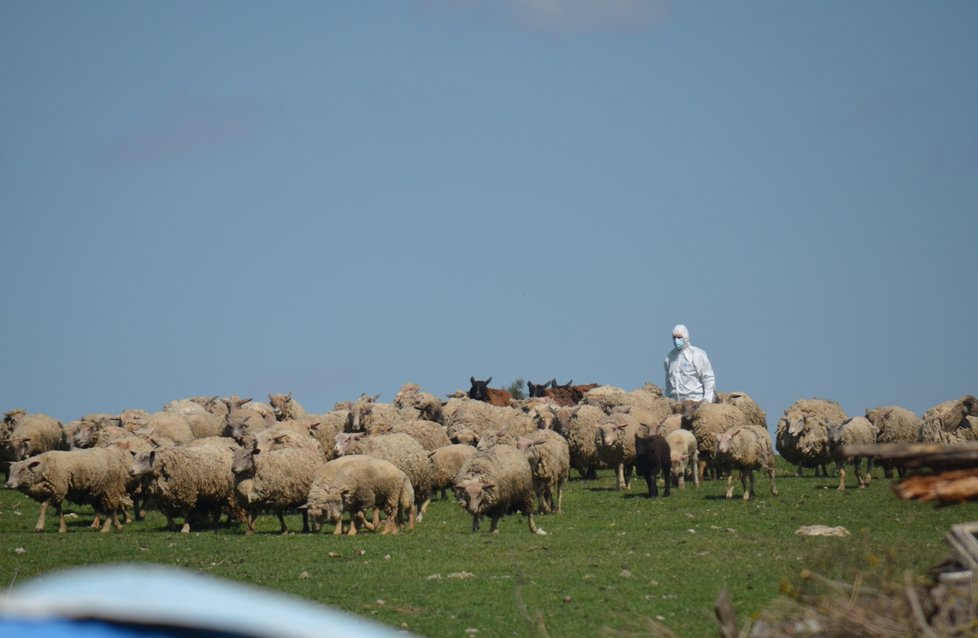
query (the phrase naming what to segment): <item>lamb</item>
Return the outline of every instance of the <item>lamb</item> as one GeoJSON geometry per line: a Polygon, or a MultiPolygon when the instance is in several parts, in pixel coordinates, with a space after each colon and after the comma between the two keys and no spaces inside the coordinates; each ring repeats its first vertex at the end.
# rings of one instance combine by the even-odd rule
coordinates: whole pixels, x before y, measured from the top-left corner
{"type": "Polygon", "coordinates": [[[470,377],[471,386],[467,396],[472,399],[489,403],[494,406],[503,407],[512,405],[513,399],[512,395],[509,391],[488,387],[493,378],[491,376],[485,380],[477,380],[473,377],[470,377]]]}
{"type": "Polygon", "coordinates": [[[590,405],[583,404],[571,408],[567,407],[561,408],[555,412],[554,430],[567,439],[571,458],[571,465],[583,478],[592,479],[597,478],[597,469],[607,466],[602,461],[598,452],[595,433],[595,427],[606,416],[600,408],[590,405]]]}
{"type": "MultiPolygon", "coordinates": [[[[877,432],[876,443],[881,444],[911,444],[920,441],[922,425],[921,418],[911,411],[903,407],[890,405],[865,410],[865,416],[873,425],[877,432]]],[[[883,467],[884,477],[890,479],[893,475],[894,467],[901,479],[905,476],[906,469],[903,463],[887,459],[881,459],[875,462],[883,467]]]]}
{"type": "Polygon", "coordinates": [[[706,476],[708,467],[718,479],[718,468],[715,462],[716,452],[716,439],[715,435],[740,426],[748,425],[746,416],[742,410],[734,405],[719,403],[699,403],[691,402],[685,406],[682,418],[682,428],[691,431],[697,440],[698,458],[698,474],[702,481],[706,476]]]}
{"type": "Polygon", "coordinates": [[[616,469],[616,487],[619,492],[630,489],[631,477],[636,460],[635,437],[642,426],[636,418],[624,413],[613,413],[594,426],[597,436],[596,446],[599,458],[608,466],[616,469]]]}
{"type": "Polygon", "coordinates": [[[920,442],[948,445],[957,445],[961,443],[978,440],[978,399],[971,395],[967,395],[959,399],[943,402],[926,410],[923,414],[920,437],[920,442]]]}
{"type": "Polygon", "coordinates": [[[427,452],[417,440],[405,433],[397,433],[369,436],[362,433],[345,433],[337,436],[335,448],[336,457],[351,454],[366,454],[389,461],[401,469],[410,479],[414,489],[419,522],[427,510],[432,491],[432,468],[427,452]]]}
{"type": "Polygon", "coordinates": [[[860,468],[862,457],[846,455],[844,450],[845,446],[866,445],[875,444],[877,432],[872,423],[866,417],[858,416],[846,420],[839,424],[833,424],[829,430],[830,451],[836,464],[836,468],[840,478],[838,490],[845,491],[845,466],[846,462],[852,462],[859,488],[865,487],[871,482],[873,457],[866,457],[866,476],[860,476],[860,468]]]}
{"type": "Polygon", "coordinates": [[[668,497],[670,493],[671,480],[669,474],[669,469],[671,465],[671,449],[666,439],[660,435],[645,435],[637,431],[633,436],[636,453],[636,467],[639,474],[645,478],[650,499],[658,496],[657,475],[661,471],[664,481],[664,496],[668,497]]]}
{"type": "Polygon", "coordinates": [[[461,506],[472,515],[472,533],[478,532],[483,515],[491,518],[490,533],[498,533],[498,521],[505,515],[514,511],[520,511],[527,517],[530,533],[545,535],[544,529],[537,527],[533,517],[534,496],[531,467],[523,454],[513,446],[499,445],[485,451],[478,451],[464,464],[455,480],[454,492],[461,506]]]}
{"type": "Polygon", "coordinates": [[[323,466],[311,485],[305,507],[313,517],[316,527],[324,516],[340,527],[343,511],[349,511],[351,516],[349,535],[356,535],[361,523],[365,521],[365,508],[383,509],[388,517],[383,533],[396,533],[406,514],[408,530],[413,529],[415,522],[415,498],[413,488],[407,475],[393,464],[385,460],[363,455],[354,455],[331,461],[335,465],[328,470],[323,466]]]}
{"type": "Polygon", "coordinates": [[[155,450],[134,455],[128,471],[132,477],[145,477],[149,479],[149,491],[166,517],[168,528],[172,530],[177,529],[172,517],[178,515],[183,518],[182,533],[189,533],[191,529],[191,516],[198,513],[227,511],[229,522],[233,517],[242,518],[235,498],[232,465],[236,446],[232,440],[221,436],[197,440],[194,444],[155,450]]]}
{"type": "MultiPolygon", "coordinates": [[[[235,491],[238,502],[246,512],[246,535],[252,535],[256,531],[254,526],[258,510],[262,508],[272,509],[279,519],[282,535],[289,532],[283,515],[286,509],[296,508],[306,502],[310,485],[318,468],[323,464],[322,456],[307,448],[285,448],[266,452],[255,444],[235,451],[232,467],[235,491]]],[[[308,519],[303,509],[303,531],[308,531],[308,519]]]]}
{"type": "Polygon", "coordinates": [[[465,461],[476,452],[476,448],[466,444],[449,444],[429,452],[428,456],[432,467],[432,493],[440,492],[442,499],[447,498],[447,490],[453,488],[455,478],[465,461]]]}
{"type": "Polygon", "coordinates": [[[777,449],[785,460],[797,466],[797,475],[802,477],[803,467],[814,467],[816,475],[828,476],[826,465],[832,460],[828,442],[828,433],[830,426],[842,423],[848,417],[837,402],[818,398],[798,400],[786,409],[777,426],[776,437],[777,449]]]}
{"type": "MultiPolygon", "coordinates": [[[[770,475],[772,496],[778,495],[775,483],[775,461],[770,436],[766,428],[754,425],[744,425],[728,431],[713,434],[717,442],[716,461],[719,466],[728,470],[738,469],[745,502],[755,497],[754,469],[763,470],[770,475]],[[749,477],[749,490],[746,482],[749,477]]],[[[726,499],[733,498],[733,472],[728,475],[726,499]]]]}
{"type": "Polygon", "coordinates": [[[685,475],[688,467],[692,472],[695,487],[699,487],[700,482],[699,475],[698,446],[695,436],[689,430],[677,429],[664,434],[670,450],[671,477],[674,485],[681,489],[685,489],[685,475]]]}
{"type": "Polygon", "coordinates": [[[117,448],[93,448],[84,450],[60,451],[48,451],[13,464],[6,484],[7,488],[16,489],[42,504],[34,531],[44,532],[45,516],[48,507],[53,504],[59,517],[59,533],[65,533],[67,529],[61,501],[66,500],[74,503],[92,505],[97,515],[106,517],[100,532],[109,532],[112,526],[121,529],[117,513],[133,506],[127,492],[129,453],[117,448]]]}
{"type": "Polygon", "coordinates": [[[519,437],[516,442],[516,447],[524,453],[530,465],[535,495],[540,513],[562,513],[564,486],[569,479],[570,465],[570,455],[568,443],[562,436],[551,430],[538,430],[526,436],[519,437]]]}
{"type": "Polygon", "coordinates": [[[61,422],[49,416],[42,414],[30,414],[22,410],[12,410],[5,415],[5,422],[10,433],[0,442],[0,459],[10,462],[20,461],[43,452],[54,450],[68,450],[69,446],[61,422]]]}

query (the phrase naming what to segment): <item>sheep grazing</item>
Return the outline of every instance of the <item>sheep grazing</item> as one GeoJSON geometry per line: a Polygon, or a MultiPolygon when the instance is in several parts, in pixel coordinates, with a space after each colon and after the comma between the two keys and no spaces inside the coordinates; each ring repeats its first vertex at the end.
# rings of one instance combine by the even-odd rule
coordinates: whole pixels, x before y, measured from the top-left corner
{"type": "Polygon", "coordinates": [[[369,436],[362,433],[345,433],[337,436],[335,451],[337,457],[349,454],[365,454],[389,461],[406,473],[414,489],[419,522],[427,510],[432,491],[432,468],[427,452],[417,440],[405,433],[397,433],[369,436]]]}
{"type": "MultiPolygon", "coordinates": [[[[876,443],[881,444],[910,444],[918,442],[921,436],[922,422],[920,417],[910,410],[899,406],[881,406],[866,410],[865,416],[873,425],[877,432],[876,443]]],[[[874,462],[883,468],[885,478],[892,478],[895,467],[899,477],[903,478],[906,470],[903,463],[889,459],[880,459],[874,462]]]]}
{"type": "Polygon", "coordinates": [[[500,389],[490,388],[488,384],[493,380],[491,376],[485,380],[477,380],[473,377],[470,377],[471,386],[467,396],[472,399],[485,402],[495,406],[503,407],[512,405],[513,399],[512,395],[509,391],[500,389]]]}
{"type": "Polygon", "coordinates": [[[451,444],[434,450],[428,453],[432,468],[432,492],[441,494],[442,499],[447,498],[447,490],[453,489],[455,478],[465,461],[476,452],[476,448],[466,444],[451,444]]]}
{"type": "Polygon", "coordinates": [[[520,511],[527,517],[530,533],[545,534],[543,530],[537,527],[533,518],[534,494],[531,468],[523,453],[514,447],[506,445],[498,445],[488,450],[476,452],[462,467],[455,481],[455,494],[462,507],[472,515],[472,533],[478,532],[483,515],[491,518],[490,533],[497,533],[499,520],[508,513],[520,511]]]}
{"type": "Polygon", "coordinates": [[[943,402],[926,410],[922,417],[920,442],[948,445],[956,445],[966,442],[978,440],[978,399],[971,395],[967,395],[959,399],[943,402]]]}
{"type": "Polygon", "coordinates": [[[134,454],[128,471],[132,477],[147,477],[149,481],[148,491],[153,495],[154,500],[166,517],[168,528],[175,531],[174,516],[181,516],[184,522],[180,529],[181,533],[190,533],[192,516],[203,514],[214,515],[215,522],[222,512],[227,512],[229,521],[234,517],[241,518],[241,512],[235,499],[232,466],[236,446],[231,439],[220,437],[200,439],[196,445],[180,446],[134,454]]]}
{"type": "Polygon", "coordinates": [[[581,477],[592,480],[597,478],[597,469],[607,467],[602,461],[598,451],[595,428],[606,416],[599,407],[583,404],[572,407],[563,407],[556,411],[553,425],[555,431],[567,438],[571,460],[571,467],[578,471],[581,477]]]}
{"type": "MultiPolygon", "coordinates": [[[[738,470],[743,491],[743,500],[753,499],[755,495],[755,487],[754,470],[763,470],[770,476],[772,497],[778,495],[775,483],[775,461],[770,436],[766,428],[753,425],[747,425],[713,435],[717,442],[716,461],[719,466],[729,471],[738,470]],[[747,483],[749,478],[749,490],[747,483]]],[[[725,498],[733,498],[733,472],[728,475],[725,498]]]]}
{"type": "Polygon", "coordinates": [[[570,455],[568,443],[561,435],[550,430],[539,430],[516,440],[516,447],[524,453],[530,465],[535,495],[540,513],[562,513],[564,486],[569,479],[570,465],[570,455]]]}
{"type": "Polygon", "coordinates": [[[786,409],[778,423],[776,433],[777,450],[786,461],[797,466],[797,475],[802,476],[804,468],[815,468],[815,475],[829,476],[826,466],[832,460],[828,440],[829,428],[846,420],[847,416],[837,402],[818,398],[798,400],[786,409]]]}
{"type": "Polygon", "coordinates": [[[55,506],[59,519],[59,533],[65,533],[67,528],[62,507],[63,499],[78,504],[89,504],[95,509],[97,517],[104,516],[105,522],[101,532],[109,532],[112,526],[122,529],[117,514],[134,505],[127,493],[129,453],[117,448],[94,448],[83,450],[61,451],[48,451],[13,464],[5,486],[20,491],[41,504],[40,511],[35,530],[41,533],[44,529],[46,510],[51,505],[55,506]]]}
{"type": "Polygon", "coordinates": [[[0,459],[7,462],[16,462],[47,451],[69,449],[64,429],[60,421],[43,414],[30,414],[21,409],[7,412],[4,419],[5,429],[8,433],[0,443],[0,459]]]}
{"type": "Polygon", "coordinates": [[[685,489],[685,476],[687,469],[691,470],[695,486],[699,486],[698,448],[696,439],[692,432],[681,429],[676,429],[664,435],[670,450],[671,477],[674,485],[681,489],[685,489]]]}
{"type": "Polygon", "coordinates": [[[634,433],[634,444],[636,452],[636,468],[638,472],[646,481],[649,497],[654,498],[658,496],[657,476],[661,470],[664,481],[664,496],[670,496],[671,479],[670,475],[671,461],[671,448],[666,439],[660,435],[644,435],[640,433],[634,433]]]}
{"type": "Polygon", "coordinates": [[[682,420],[682,429],[691,431],[696,439],[698,452],[698,466],[697,471],[701,480],[706,478],[708,468],[715,479],[719,477],[719,469],[715,461],[717,440],[715,435],[740,426],[748,425],[746,416],[742,410],[732,404],[714,403],[699,403],[691,401],[683,405],[682,420]]]}
{"type": "MultiPolygon", "coordinates": [[[[415,520],[414,490],[407,475],[393,464],[385,460],[363,455],[354,455],[331,461],[335,466],[328,469],[323,465],[310,487],[307,503],[303,506],[313,518],[316,528],[324,516],[339,527],[344,511],[350,511],[351,521],[348,535],[356,535],[366,520],[365,509],[383,510],[387,517],[383,533],[397,533],[405,518],[409,530],[414,528],[415,520]]],[[[376,516],[372,529],[380,523],[376,516]]]]}
{"type": "Polygon", "coordinates": [[[875,427],[866,417],[858,416],[846,420],[840,424],[835,424],[830,427],[829,432],[830,451],[836,464],[836,468],[840,478],[838,490],[845,491],[845,464],[851,462],[853,466],[859,488],[863,488],[871,482],[873,457],[866,457],[866,475],[860,475],[861,456],[850,456],[845,453],[845,447],[871,445],[875,443],[877,434],[875,427]]]}
{"type": "MultiPolygon", "coordinates": [[[[239,504],[246,512],[246,534],[250,535],[255,533],[254,525],[259,509],[272,509],[279,519],[282,534],[289,533],[284,517],[284,510],[298,507],[307,501],[309,488],[319,466],[323,464],[322,457],[309,448],[285,448],[266,452],[256,445],[235,450],[232,466],[236,496],[239,504]]],[[[305,510],[303,510],[303,531],[308,531],[308,522],[305,510]]]]}

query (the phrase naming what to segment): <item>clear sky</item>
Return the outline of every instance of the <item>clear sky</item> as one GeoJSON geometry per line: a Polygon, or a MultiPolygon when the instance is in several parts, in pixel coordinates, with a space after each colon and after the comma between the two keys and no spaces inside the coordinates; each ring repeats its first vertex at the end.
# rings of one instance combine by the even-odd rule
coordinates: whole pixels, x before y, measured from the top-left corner
{"type": "Polygon", "coordinates": [[[169,400],[197,395],[254,396],[290,391],[311,412],[369,393],[390,401],[403,382],[414,382],[440,397],[491,375],[495,388],[523,379],[606,383],[634,390],[648,381],[661,385],[673,324],[688,324],[692,342],[710,353],[720,390],[746,390],[767,412],[770,427],[794,400],[817,396],[837,400],[851,416],[877,405],[900,404],[917,412],[978,389],[978,1],[934,1],[405,0],[398,2],[40,2],[0,1],[0,239],[0,411],[20,407],[68,421],[87,413],[160,408],[169,400]]]}

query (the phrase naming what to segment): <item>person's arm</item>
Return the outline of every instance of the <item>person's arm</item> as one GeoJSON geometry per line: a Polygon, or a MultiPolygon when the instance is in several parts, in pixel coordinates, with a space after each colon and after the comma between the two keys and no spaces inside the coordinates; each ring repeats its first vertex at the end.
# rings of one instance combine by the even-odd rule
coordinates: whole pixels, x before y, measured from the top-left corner
{"type": "Polygon", "coordinates": [[[671,386],[671,381],[669,371],[669,357],[667,356],[664,361],[665,380],[664,391],[665,397],[672,398],[674,394],[673,388],[671,386]]]}
{"type": "Polygon", "coordinates": [[[702,368],[700,374],[701,382],[703,386],[703,392],[704,396],[703,401],[707,403],[713,403],[715,396],[715,375],[711,364],[705,352],[703,352],[702,368]]]}

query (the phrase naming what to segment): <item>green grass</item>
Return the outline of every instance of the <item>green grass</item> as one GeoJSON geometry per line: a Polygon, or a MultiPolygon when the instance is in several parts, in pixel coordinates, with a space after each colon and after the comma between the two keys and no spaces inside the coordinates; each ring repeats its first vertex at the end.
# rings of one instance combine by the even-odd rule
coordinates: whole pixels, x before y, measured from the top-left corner
{"type": "MultiPolygon", "coordinates": [[[[532,535],[518,514],[502,519],[498,534],[470,533],[471,520],[454,502],[434,501],[416,531],[395,536],[279,535],[275,516],[259,517],[257,535],[247,538],[239,527],[182,534],[165,531],[164,519],[156,512],[116,533],[100,534],[88,528],[92,510],[68,505],[77,515],[62,536],[50,514],[45,534],[32,532],[39,506],[17,492],[0,489],[0,586],[5,587],[68,566],[137,561],[172,565],[265,587],[348,610],[423,636],[498,636],[647,636],[654,622],[681,636],[716,636],[712,607],[721,588],[728,588],[740,623],[797,585],[804,567],[829,577],[851,581],[856,571],[921,574],[951,554],[943,539],[951,525],[977,518],[974,504],[939,509],[930,504],[899,501],[879,474],[868,489],[836,492],[837,479],[796,478],[782,465],[778,497],[770,497],[766,480],[758,480],[758,498],[752,502],[723,499],[724,486],[714,481],[651,501],[639,479],[625,496],[615,491],[611,472],[603,472],[598,481],[572,480],[565,496],[565,514],[536,519],[549,535],[532,535]],[[845,526],[853,535],[845,538],[805,538],[793,534],[801,525],[845,526]]],[[[301,528],[298,515],[287,517],[291,528],[301,528]]]]}

